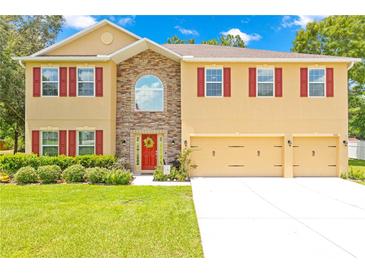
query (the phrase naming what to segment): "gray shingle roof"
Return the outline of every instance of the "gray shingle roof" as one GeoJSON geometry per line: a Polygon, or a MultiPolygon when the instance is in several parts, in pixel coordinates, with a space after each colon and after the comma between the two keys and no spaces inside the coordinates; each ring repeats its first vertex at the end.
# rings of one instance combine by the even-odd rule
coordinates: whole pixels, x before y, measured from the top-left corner
{"type": "MultiPolygon", "coordinates": [[[[201,44],[164,44],[163,46],[183,56],[192,56],[198,58],[260,58],[339,58],[338,56],[333,56],[313,54],[308,54],[289,52],[281,52],[266,50],[262,50],[246,48],[241,48],[224,46],[220,46],[201,44]]],[[[346,57],[339,57],[344,58],[346,57]]]]}

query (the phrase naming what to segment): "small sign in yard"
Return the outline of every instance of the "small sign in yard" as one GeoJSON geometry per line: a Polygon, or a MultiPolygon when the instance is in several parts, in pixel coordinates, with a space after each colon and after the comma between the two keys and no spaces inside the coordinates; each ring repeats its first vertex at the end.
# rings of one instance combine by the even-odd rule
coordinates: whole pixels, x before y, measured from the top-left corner
{"type": "Polygon", "coordinates": [[[163,168],[163,174],[165,175],[169,175],[170,174],[171,166],[169,165],[164,165],[163,168]]]}

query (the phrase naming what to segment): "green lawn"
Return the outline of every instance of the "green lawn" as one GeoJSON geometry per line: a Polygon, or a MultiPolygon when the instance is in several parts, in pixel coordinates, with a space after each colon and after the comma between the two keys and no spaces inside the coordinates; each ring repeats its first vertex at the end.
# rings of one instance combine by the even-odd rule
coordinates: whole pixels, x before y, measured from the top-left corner
{"type": "MultiPolygon", "coordinates": [[[[360,171],[365,172],[365,160],[350,159],[349,162],[349,167],[355,170],[362,170],[360,171]]],[[[365,185],[365,181],[357,181],[361,184],[365,185]]]]}
{"type": "Polygon", "coordinates": [[[1,218],[0,231],[0,257],[203,257],[200,241],[200,236],[193,204],[191,187],[187,186],[168,187],[146,186],[106,186],[79,184],[61,185],[34,185],[28,186],[0,185],[1,218]]]}

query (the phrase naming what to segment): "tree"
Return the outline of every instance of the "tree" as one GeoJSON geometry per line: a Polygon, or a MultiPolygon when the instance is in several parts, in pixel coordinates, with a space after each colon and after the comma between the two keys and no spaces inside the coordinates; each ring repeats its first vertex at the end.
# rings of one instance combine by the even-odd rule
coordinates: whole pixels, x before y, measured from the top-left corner
{"type": "Polygon", "coordinates": [[[14,153],[18,152],[18,139],[24,137],[25,109],[25,91],[24,87],[25,77],[25,73],[24,68],[19,65],[18,62],[12,59],[13,56],[25,56],[30,55],[54,43],[64,21],[63,16],[0,16],[0,117],[1,121],[0,126],[0,130],[1,134],[12,132],[14,141],[14,153]]]}
{"type": "Polygon", "coordinates": [[[223,46],[228,46],[235,47],[246,48],[245,43],[239,35],[234,36],[234,35],[229,34],[227,35],[222,35],[220,38],[220,44],[223,46]]]}
{"type": "MultiPolygon", "coordinates": [[[[243,48],[246,47],[245,43],[239,35],[234,36],[230,34],[226,35],[222,35],[219,39],[214,38],[209,40],[206,40],[202,41],[202,44],[215,45],[228,46],[235,47],[239,47],[243,48]]],[[[195,44],[195,39],[184,40],[179,38],[177,35],[171,36],[173,37],[168,38],[167,43],[170,44],[195,44]]]]}
{"type": "MultiPolygon", "coordinates": [[[[305,29],[297,32],[293,45],[292,51],[296,52],[340,56],[364,58],[365,56],[365,16],[330,16],[318,22],[308,23],[305,29]]],[[[363,58],[363,62],[355,64],[349,73],[350,87],[354,91],[358,91],[365,90],[365,62],[363,58]]]]}

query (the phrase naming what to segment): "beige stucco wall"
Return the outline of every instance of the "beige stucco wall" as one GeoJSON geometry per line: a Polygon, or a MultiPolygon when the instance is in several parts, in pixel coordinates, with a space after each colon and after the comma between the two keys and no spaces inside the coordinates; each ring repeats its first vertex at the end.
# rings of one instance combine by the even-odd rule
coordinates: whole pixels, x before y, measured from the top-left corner
{"type": "Polygon", "coordinates": [[[56,130],[66,129],[68,130],[75,129],[79,129],[87,127],[91,129],[100,129],[104,131],[103,146],[104,154],[115,154],[115,130],[116,108],[116,65],[112,62],[95,62],[69,63],[54,62],[50,63],[26,63],[26,111],[25,115],[26,119],[25,127],[26,153],[31,153],[31,131],[49,128],[56,130]],[[41,67],[43,66],[50,67],[55,66],[63,67],[82,66],[103,67],[103,97],[33,97],[32,71],[34,67],[41,67]]]}
{"type": "Polygon", "coordinates": [[[138,40],[136,38],[123,32],[110,25],[105,25],[69,43],[68,43],[61,47],[47,52],[47,55],[105,55],[110,54],[138,40]],[[113,39],[112,43],[107,45],[102,42],[101,38],[103,33],[108,32],[113,35],[113,39]]]}
{"type": "MultiPolygon", "coordinates": [[[[278,134],[285,134],[284,144],[289,140],[293,140],[293,136],[302,134],[315,135],[339,135],[339,150],[338,175],[347,169],[347,147],[341,143],[347,139],[348,126],[347,117],[347,64],[301,64],[297,63],[259,64],[235,63],[216,64],[214,66],[231,67],[231,97],[214,98],[197,97],[197,67],[209,67],[213,64],[182,62],[181,66],[182,114],[182,143],[186,140],[189,145],[191,135],[204,134],[212,135],[261,134],[273,135],[278,134]],[[248,68],[258,66],[283,67],[283,98],[262,98],[248,96],[248,68]],[[334,98],[320,98],[300,97],[300,67],[315,67],[334,67],[334,98]]],[[[284,153],[285,162],[284,167],[284,175],[288,177],[292,176],[293,154],[292,147],[285,146],[284,153]]]]}

